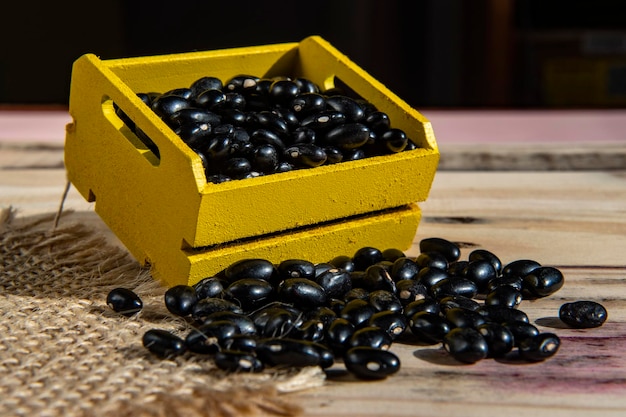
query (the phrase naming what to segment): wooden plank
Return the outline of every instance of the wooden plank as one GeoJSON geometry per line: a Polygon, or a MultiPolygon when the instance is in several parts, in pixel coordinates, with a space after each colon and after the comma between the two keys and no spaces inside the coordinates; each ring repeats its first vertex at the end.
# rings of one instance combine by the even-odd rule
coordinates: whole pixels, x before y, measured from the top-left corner
{"type": "MultiPolygon", "coordinates": [[[[626,171],[515,172],[442,171],[437,174],[429,200],[422,204],[423,218],[413,246],[407,253],[417,255],[419,240],[425,237],[439,236],[461,243],[464,259],[474,247],[492,250],[505,262],[521,258],[534,259],[543,264],[560,267],[567,279],[564,288],[553,296],[535,301],[525,301],[521,307],[541,330],[553,332],[561,337],[563,345],[556,356],[544,362],[531,364],[510,360],[485,360],[473,365],[464,365],[450,359],[439,346],[424,346],[396,343],[391,348],[402,360],[402,369],[397,375],[380,382],[357,382],[344,373],[341,366],[334,368],[324,387],[291,394],[286,398],[303,406],[306,416],[461,416],[468,417],[503,414],[519,416],[623,416],[626,411],[626,362],[623,356],[626,328],[626,261],[622,252],[626,246],[626,171]],[[590,299],[602,302],[609,310],[609,321],[598,329],[576,330],[565,328],[556,317],[561,303],[578,299],[590,299]]],[[[4,169],[0,176],[0,205],[15,205],[25,217],[55,211],[65,183],[64,170],[50,169],[4,169]]],[[[71,188],[66,207],[77,210],[64,221],[78,220],[107,231],[89,205],[71,188]]]]}

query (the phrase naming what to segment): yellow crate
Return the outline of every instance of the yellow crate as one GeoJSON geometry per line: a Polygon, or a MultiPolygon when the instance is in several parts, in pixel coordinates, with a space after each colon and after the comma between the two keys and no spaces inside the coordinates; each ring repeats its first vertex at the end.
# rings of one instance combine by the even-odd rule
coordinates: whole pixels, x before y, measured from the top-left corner
{"type": "Polygon", "coordinates": [[[419,221],[419,210],[413,203],[426,200],[435,174],[439,155],[430,122],[320,37],[312,36],[301,42],[157,56],[103,60],[90,53],[81,57],[73,65],[69,109],[73,120],[66,128],[65,163],[69,180],[88,201],[95,201],[95,210],[139,262],[152,265],[154,276],[168,284],[193,283],[225,266],[225,262],[245,257],[262,257],[278,260],[293,256],[323,262],[330,254],[348,254],[364,245],[406,248],[410,245],[419,221]],[[393,126],[403,130],[420,148],[395,154],[217,184],[207,183],[200,158],[155,114],[135,94],[139,92],[161,92],[189,85],[201,76],[215,76],[225,81],[240,73],[266,77],[285,75],[307,78],[326,89],[332,88],[339,79],[357,94],[388,114],[393,126]],[[158,148],[158,154],[153,153],[115,115],[113,101],[148,135],[158,148]]]}

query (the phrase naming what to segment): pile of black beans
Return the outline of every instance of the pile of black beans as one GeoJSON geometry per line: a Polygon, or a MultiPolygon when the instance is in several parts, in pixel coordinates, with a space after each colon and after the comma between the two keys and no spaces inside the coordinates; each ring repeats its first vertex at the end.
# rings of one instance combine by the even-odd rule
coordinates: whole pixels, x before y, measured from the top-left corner
{"type": "MultiPolygon", "coordinates": [[[[185,143],[199,155],[204,164],[207,181],[215,183],[258,176],[400,152],[416,148],[416,144],[409,139],[403,130],[392,127],[389,116],[370,103],[338,88],[322,92],[316,84],[305,78],[276,77],[269,79],[248,75],[238,75],[224,83],[216,77],[201,77],[189,86],[161,93],[141,93],[137,94],[185,143]]],[[[158,156],[158,149],[154,143],[119,107],[115,106],[116,113],[137,136],[158,156]]]]}
{"type": "MultiPolygon", "coordinates": [[[[556,268],[541,265],[533,260],[522,259],[503,265],[496,255],[484,249],[472,250],[467,260],[461,260],[458,244],[436,237],[420,240],[420,255],[408,258],[401,250],[363,247],[351,256],[338,256],[326,263],[315,264],[301,259],[284,260],[277,265],[263,259],[245,259],[234,263],[215,276],[205,278],[193,286],[179,285],[169,288],[164,295],[165,307],[174,315],[185,318],[191,330],[183,337],[162,329],[148,330],[143,337],[143,344],[151,353],[164,358],[189,353],[204,355],[213,360],[220,369],[239,372],[259,372],[266,368],[319,366],[325,369],[342,362],[347,371],[362,379],[382,379],[400,370],[400,359],[388,349],[394,342],[441,346],[457,361],[470,364],[486,358],[515,358],[522,361],[542,361],[554,355],[559,349],[561,339],[553,333],[540,331],[519,307],[523,300],[547,297],[564,285],[564,275],[556,268]]],[[[606,320],[607,312],[600,304],[589,301],[565,304],[561,309],[562,320],[575,327],[597,327],[606,320]]],[[[127,315],[134,315],[143,308],[140,298],[128,289],[118,288],[110,292],[107,302],[114,310],[127,315]]]]}

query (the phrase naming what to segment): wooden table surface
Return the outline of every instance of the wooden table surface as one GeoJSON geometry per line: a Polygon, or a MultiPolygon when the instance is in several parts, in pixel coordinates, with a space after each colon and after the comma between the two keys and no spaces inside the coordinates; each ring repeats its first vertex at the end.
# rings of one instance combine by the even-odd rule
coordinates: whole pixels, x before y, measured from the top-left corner
{"type": "MultiPolygon", "coordinates": [[[[419,239],[436,236],[462,243],[464,257],[476,247],[491,250],[505,262],[523,258],[561,269],[566,279],[564,287],[553,296],[535,301],[524,301],[521,307],[541,330],[553,332],[560,336],[562,344],[556,356],[542,363],[485,360],[469,366],[450,359],[439,346],[392,345],[392,350],[399,355],[402,365],[400,372],[387,380],[376,382],[355,381],[341,372],[333,372],[323,387],[288,395],[290,399],[302,405],[307,416],[449,416],[478,417],[502,415],[542,417],[575,416],[626,416],[626,165],[615,166],[616,160],[608,157],[606,165],[596,161],[594,168],[560,170],[536,168],[518,161],[515,167],[446,166],[446,150],[456,147],[449,143],[442,147],[442,167],[438,172],[428,201],[421,205],[423,218],[409,255],[416,255],[419,239]],[[581,330],[569,329],[558,320],[558,308],[565,302],[581,299],[600,301],[609,311],[609,320],[601,328],[581,330]]],[[[62,141],[31,144],[4,140],[0,145],[0,206],[14,206],[23,217],[56,211],[65,185],[65,176],[62,164],[62,141]]],[[[65,207],[76,211],[72,215],[107,233],[106,227],[74,189],[70,189],[65,207]]],[[[481,143],[474,155],[470,143],[458,145],[472,162],[477,153],[502,155],[510,144],[481,143]]],[[[551,155],[565,147],[549,143],[533,145],[532,159],[536,164],[538,154],[551,155]]],[[[626,154],[626,141],[611,140],[612,156],[626,154]]],[[[577,142],[578,149],[598,149],[593,143],[577,142]]],[[[516,144],[515,149],[529,149],[528,144],[516,144]]]]}

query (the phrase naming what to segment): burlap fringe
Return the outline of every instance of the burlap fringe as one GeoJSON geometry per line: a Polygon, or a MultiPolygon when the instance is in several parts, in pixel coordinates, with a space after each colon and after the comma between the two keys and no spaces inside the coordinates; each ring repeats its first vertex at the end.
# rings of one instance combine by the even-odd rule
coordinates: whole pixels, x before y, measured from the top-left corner
{"type": "Polygon", "coordinates": [[[262,415],[277,416],[294,416],[303,412],[300,407],[290,403],[281,394],[319,386],[324,383],[324,373],[319,369],[288,370],[249,375],[222,373],[208,359],[190,355],[168,360],[156,359],[141,346],[141,337],[146,330],[157,327],[184,334],[189,330],[186,321],[169,315],[161,300],[165,289],[152,279],[148,270],[139,266],[123,249],[107,244],[106,240],[84,224],[65,222],[56,227],[58,217],[53,215],[19,220],[13,209],[0,210],[0,376],[0,416],[98,417],[102,416],[179,417],[212,417],[262,415]],[[144,300],[144,311],[131,318],[123,317],[111,311],[105,303],[107,293],[118,285],[134,289],[144,300]]]}

